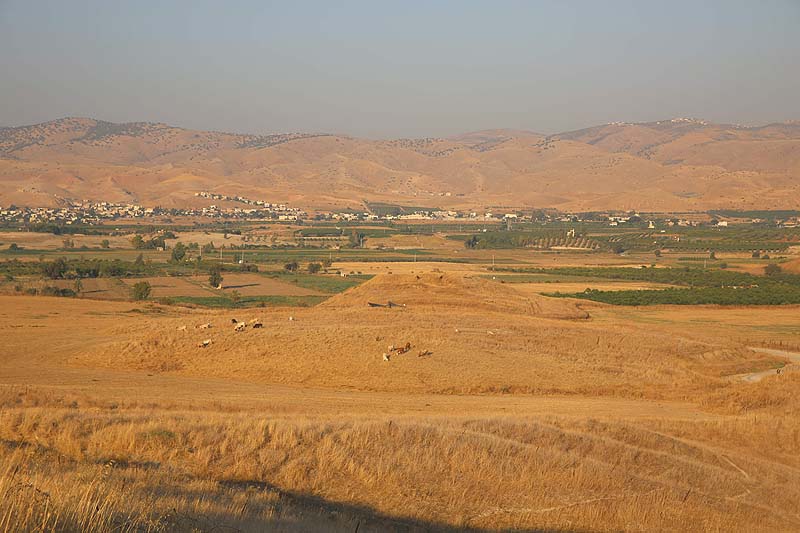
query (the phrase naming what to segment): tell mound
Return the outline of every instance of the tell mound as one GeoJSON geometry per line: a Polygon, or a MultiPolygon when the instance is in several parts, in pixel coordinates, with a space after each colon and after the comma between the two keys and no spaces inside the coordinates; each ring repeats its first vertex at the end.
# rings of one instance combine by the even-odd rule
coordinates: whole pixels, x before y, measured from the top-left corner
{"type": "Polygon", "coordinates": [[[544,318],[571,319],[584,319],[589,317],[588,313],[580,308],[574,302],[535,295],[525,295],[508,285],[497,283],[480,277],[450,273],[431,272],[422,274],[382,274],[353,289],[327,300],[322,306],[340,308],[367,307],[371,302],[385,304],[389,302],[405,304],[406,308],[431,307],[443,307],[529,315],[544,318]]]}

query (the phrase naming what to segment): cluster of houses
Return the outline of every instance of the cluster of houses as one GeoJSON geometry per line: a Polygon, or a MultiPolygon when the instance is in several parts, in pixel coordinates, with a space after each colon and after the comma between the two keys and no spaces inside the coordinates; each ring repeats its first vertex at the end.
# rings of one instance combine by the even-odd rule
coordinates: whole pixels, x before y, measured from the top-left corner
{"type": "Polygon", "coordinates": [[[468,220],[485,221],[524,220],[531,220],[530,216],[526,217],[516,213],[497,214],[490,212],[479,213],[474,211],[466,212],[447,210],[416,210],[405,213],[385,214],[377,214],[369,212],[341,212],[321,213],[315,216],[315,220],[356,221],[423,221],[427,220],[436,221],[459,221],[468,220]]]}
{"type": "Polygon", "coordinates": [[[296,208],[291,208],[285,204],[270,203],[262,200],[254,200],[239,196],[231,196],[203,191],[194,194],[196,195],[194,196],[208,199],[224,201],[236,202],[244,204],[279,210],[291,210],[300,211],[296,208]]]}
{"type": "Polygon", "coordinates": [[[282,204],[258,203],[254,208],[221,208],[215,205],[201,208],[169,209],[157,207],[145,207],[133,204],[102,202],[68,202],[66,206],[54,207],[23,207],[11,206],[4,208],[0,206],[0,223],[51,224],[65,225],[80,224],[98,224],[105,220],[132,219],[162,216],[178,216],[229,219],[265,219],[295,221],[306,218],[307,213],[299,209],[282,204]]]}
{"type": "Polygon", "coordinates": [[[240,203],[256,207],[250,208],[233,208],[223,209],[215,205],[200,209],[202,216],[217,218],[249,218],[253,219],[268,218],[275,220],[290,221],[296,221],[306,219],[307,213],[298,208],[291,207],[286,204],[272,203],[261,200],[254,200],[240,196],[232,196],[204,191],[195,193],[195,196],[207,199],[240,203]]]}
{"type": "MultiPolygon", "coordinates": [[[[241,219],[260,220],[265,219],[294,222],[309,219],[305,211],[288,205],[202,191],[194,194],[198,197],[210,200],[240,203],[248,207],[221,207],[215,204],[199,208],[170,209],[121,203],[61,200],[64,205],[59,207],[0,207],[0,223],[21,223],[28,224],[51,223],[60,225],[81,224],[97,224],[104,220],[129,219],[168,216],[202,217],[217,219],[241,219]]],[[[559,212],[555,210],[541,210],[521,212],[464,211],[414,208],[385,213],[363,212],[350,210],[338,212],[321,212],[314,215],[313,219],[319,221],[469,221],[503,222],[510,224],[514,222],[599,222],[614,226],[641,224],[646,220],[637,212],[576,214],[559,212]]],[[[683,218],[657,218],[660,226],[693,227],[708,224],[695,219],[683,218]]],[[[775,221],[779,227],[800,227],[800,217],[789,217],[775,221]]],[[[711,226],[726,227],[730,221],[713,218],[711,226]]],[[[657,228],[655,220],[647,220],[649,230],[657,228]]],[[[751,219],[752,223],[765,222],[760,219],[751,219]]]]}
{"type": "Polygon", "coordinates": [[[81,203],[70,203],[66,206],[56,207],[20,207],[12,206],[5,208],[0,208],[0,222],[8,223],[9,222],[39,224],[52,223],[60,225],[83,224],[96,224],[103,220],[125,218],[138,218],[156,215],[157,208],[146,208],[139,205],[102,202],[95,203],[83,202],[81,203]]]}

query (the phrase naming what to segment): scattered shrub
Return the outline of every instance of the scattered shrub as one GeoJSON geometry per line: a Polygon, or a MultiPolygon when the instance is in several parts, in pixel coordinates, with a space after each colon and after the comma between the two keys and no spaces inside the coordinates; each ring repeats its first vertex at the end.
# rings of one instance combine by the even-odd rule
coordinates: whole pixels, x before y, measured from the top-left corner
{"type": "Polygon", "coordinates": [[[134,300],[145,300],[149,298],[151,291],[151,286],[149,282],[145,281],[141,281],[134,284],[131,290],[131,295],[134,300]]]}

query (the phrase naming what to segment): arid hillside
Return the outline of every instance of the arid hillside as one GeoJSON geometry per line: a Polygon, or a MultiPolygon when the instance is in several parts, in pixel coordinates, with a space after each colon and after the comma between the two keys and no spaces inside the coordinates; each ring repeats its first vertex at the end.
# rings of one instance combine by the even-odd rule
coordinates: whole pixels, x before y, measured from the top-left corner
{"type": "Polygon", "coordinates": [[[788,123],[754,127],[709,124],[703,121],[680,119],[638,124],[616,123],[550,136],[516,130],[489,130],[441,139],[370,140],[319,134],[250,135],[188,130],[154,122],[118,124],[83,118],[68,118],[32,126],[0,129],[0,205],[56,205],[66,198],[127,202],[168,207],[206,205],[193,194],[203,190],[283,202],[306,208],[361,208],[365,200],[448,208],[483,208],[497,206],[533,206],[580,210],[601,209],[698,210],[713,208],[800,208],[800,123],[788,123]]]}

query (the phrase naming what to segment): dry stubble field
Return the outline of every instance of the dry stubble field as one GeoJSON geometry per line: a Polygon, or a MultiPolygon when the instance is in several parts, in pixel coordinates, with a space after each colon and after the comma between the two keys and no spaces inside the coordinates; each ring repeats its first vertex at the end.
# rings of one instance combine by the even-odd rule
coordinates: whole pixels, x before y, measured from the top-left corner
{"type": "Polygon", "coordinates": [[[780,356],[748,348],[800,342],[796,324],[797,308],[731,309],[709,307],[632,309],[552,299],[464,272],[428,272],[383,274],[314,308],[213,311],[120,302],[0,296],[0,325],[5,341],[0,347],[0,530],[242,531],[277,530],[407,530],[426,529],[794,531],[800,528],[800,374],[794,365],[752,384],[740,377],[786,364],[780,356]],[[233,332],[230,319],[261,318],[265,328],[233,332]],[[412,344],[411,352],[382,361],[388,345],[412,344]],[[370,308],[367,303],[391,300],[407,305],[400,308],[370,308]],[[213,341],[206,349],[196,347],[204,338],[213,341]]]}

